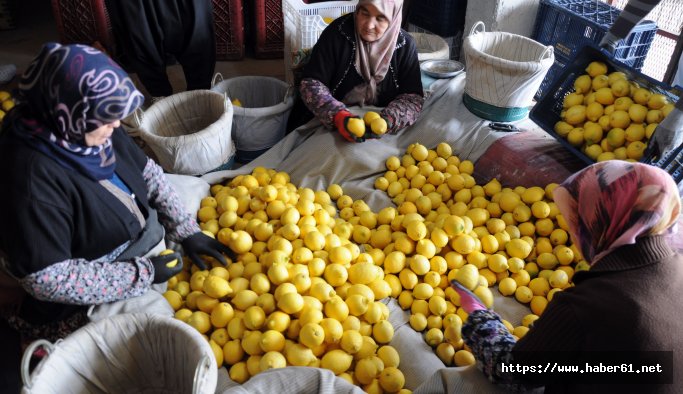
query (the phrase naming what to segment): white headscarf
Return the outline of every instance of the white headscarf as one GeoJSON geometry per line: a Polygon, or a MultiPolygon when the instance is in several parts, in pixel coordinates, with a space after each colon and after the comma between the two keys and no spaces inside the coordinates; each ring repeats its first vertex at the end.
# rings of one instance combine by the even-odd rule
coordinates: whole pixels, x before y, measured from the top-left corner
{"type": "Polygon", "coordinates": [[[358,33],[359,25],[355,25],[355,33],[357,48],[355,62],[356,71],[363,77],[364,83],[355,87],[345,97],[343,101],[347,104],[375,104],[377,97],[377,84],[383,80],[389,68],[399,34],[401,29],[403,0],[359,0],[354,16],[356,19],[360,6],[373,5],[389,20],[389,25],[383,35],[377,40],[373,42],[365,42],[358,33]]]}

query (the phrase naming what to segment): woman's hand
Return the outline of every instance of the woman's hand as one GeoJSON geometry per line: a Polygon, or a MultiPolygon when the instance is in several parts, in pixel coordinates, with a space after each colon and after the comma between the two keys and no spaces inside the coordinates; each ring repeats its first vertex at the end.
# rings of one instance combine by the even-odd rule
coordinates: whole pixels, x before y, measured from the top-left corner
{"type": "Polygon", "coordinates": [[[154,276],[153,283],[162,283],[167,281],[172,277],[181,272],[183,268],[182,257],[178,252],[152,257],[150,259],[154,267],[154,276]],[[175,259],[175,264],[167,265],[173,262],[175,259]]]}
{"type": "Polygon", "coordinates": [[[339,133],[349,142],[364,142],[366,133],[364,121],[359,117],[346,110],[340,110],[334,117],[334,123],[339,133]]]}
{"type": "Polygon", "coordinates": [[[473,293],[468,289],[458,282],[454,280],[451,281],[451,285],[459,295],[461,307],[469,314],[477,310],[484,310],[488,309],[480,299],[473,293]]]}
{"type": "Polygon", "coordinates": [[[197,232],[184,239],[181,243],[186,254],[200,269],[205,270],[207,267],[200,255],[207,255],[212,257],[219,261],[222,265],[228,265],[223,254],[227,255],[231,260],[235,260],[235,253],[227,246],[201,232],[197,232]]]}

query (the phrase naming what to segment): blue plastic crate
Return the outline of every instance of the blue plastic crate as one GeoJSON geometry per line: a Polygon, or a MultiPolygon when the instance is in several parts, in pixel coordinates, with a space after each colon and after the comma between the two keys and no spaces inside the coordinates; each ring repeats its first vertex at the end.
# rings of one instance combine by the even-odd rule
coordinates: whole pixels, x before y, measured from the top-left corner
{"type": "MultiPolygon", "coordinates": [[[[541,0],[538,11],[532,38],[543,44],[554,46],[556,63],[549,71],[541,87],[535,96],[537,100],[544,94],[543,88],[551,83],[562,70],[557,66],[567,60],[573,58],[582,47],[592,45],[597,46],[606,32],[610,29],[621,11],[605,3],[595,0],[541,0]]],[[[626,39],[622,41],[615,51],[614,58],[636,70],[641,70],[648,51],[657,31],[657,24],[651,21],[643,21],[634,28],[626,39]]]]}
{"type": "Polygon", "coordinates": [[[410,5],[408,20],[411,23],[443,37],[455,36],[464,30],[465,16],[467,5],[467,0],[421,0],[419,1],[413,1],[410,5]]]}
{"type": "MultiPolygon", "coordinates": [[[[588,46],[581,49],[575,58],[571,59],[552,84],[548,86],[547,91],[530,112],[529,117],[533,121],[546,132],[557,140],[571,152],[588,165],[596,162],[572,145],[564,138],[558,135],[554,130],[555,123],[561,119],[564,98],[570,93],[574,91],[574,80],[585,73],[585,68],[593,61],[603,61],[608,67],[608,73],[619,71],[625,73],[628,79],[653,92],[666,95],[672,103],[676,103],[683,94],[680,87],[670,87],[633,69],[628,65],[609,56],[607,52],[593,46],[588,46]]],[[[651,155],[645,156],[639,161],[654,165],[667,171],[679,185],[683,183],[683,145],[664,157],[655,157],[651,155]]]]}

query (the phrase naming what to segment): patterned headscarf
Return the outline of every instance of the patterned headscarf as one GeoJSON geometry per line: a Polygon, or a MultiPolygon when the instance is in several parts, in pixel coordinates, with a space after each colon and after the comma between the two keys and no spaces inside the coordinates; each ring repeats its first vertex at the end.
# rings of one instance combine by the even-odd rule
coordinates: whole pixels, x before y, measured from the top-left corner
{"type": "Polygon", "coordinates": [[[663,170],[650,165],[613,160],[593,164],[570,177],[554,191],[554,200],[566,221],[573,238],[586,260],[592,265],[618,247],[635,243],[637,238],[676,233],[681,204],[677,186],[671,176],[663,170]]]}
{"type": "Polygon", "coordinates": [[[94,48],[83,45],[62,45],[55,43],[44,44],[40,53],[31,63],[19,81],[20,119],[13,129],[32,146],[54,158],[63,166],[74,169],[95,180],[110,179],[115,169],[115,156],[110,138],[104,145],[90,147],[85,144],[85,134],[124,118],[137,109],[144,101],[143,95],[138,91],[125,71],[106,55],[94,48]]]}
{"type": "Polygon", "coordinates": [[[366,82],[354,88],[348,93],[343,101],[348,104],[376,104],[377,84],[381,82],[388,72],[401,28],[403,0],[359,0],[354,16],[357,17],[360,6],[373,5],[385,16],[389,19],[389,25],[383,35],[377,40],[373,42],[364,42],[358,33],[358,28],[357,24],[355,34],[357,48],[355,62],[355,67],[366,82]]]}

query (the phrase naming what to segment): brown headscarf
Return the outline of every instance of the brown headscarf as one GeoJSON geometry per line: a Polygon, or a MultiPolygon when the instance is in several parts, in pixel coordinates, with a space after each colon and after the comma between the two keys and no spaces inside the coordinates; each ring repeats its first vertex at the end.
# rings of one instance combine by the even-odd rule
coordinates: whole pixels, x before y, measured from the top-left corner
{"type": "Polygon", "coordinates": [[[373,5],[385,16],[389,19],[389,26],[379,39],[371,43],[363,41],[358,33],[357,24],[355,33],[357,48],[355,62],[355,68],[366,82],[357,86],[346,95],[343,102],[347,104],[376,104],[377,84],[383,80],[389,68],[399,34],[401,29],[403,0],[359,0],[354,17],[356,18],[360,6],[373,5]]]}

